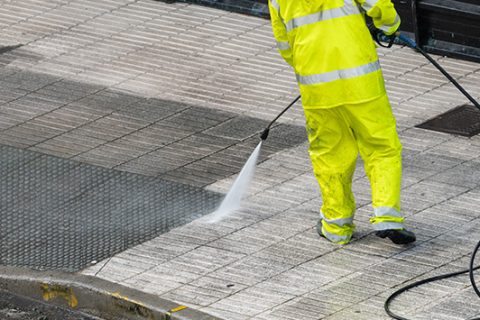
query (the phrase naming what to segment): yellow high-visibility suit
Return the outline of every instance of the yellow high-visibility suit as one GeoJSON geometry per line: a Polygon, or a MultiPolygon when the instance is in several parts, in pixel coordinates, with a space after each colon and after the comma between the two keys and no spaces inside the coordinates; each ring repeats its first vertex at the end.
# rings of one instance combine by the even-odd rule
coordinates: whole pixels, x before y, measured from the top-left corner
{"type": "Polygon", "coordinates": [[[402,229],[404,219],[400,212],[401,156],[401,145],[397,134],[395,120],[386,93],[384,81],[374,43],[365,22],[365,13],[371,17],[376,27],[387,34],[393,34],[400,26],[400,19],[390,0],[269,0],[272,27],[280,54],[294,69],[302,98],[310,146],[309,151],[315,175],[319,183],[323,200],[321,211],[321,233],[332,242],[344,244],[349,242],[354,230],[353,216],[355,209],[355,203],[351,188],[353,174],[359,151],[365,164],[366,171],[371,183],[374,213],[370,221],[375,230],[402,229]]]}

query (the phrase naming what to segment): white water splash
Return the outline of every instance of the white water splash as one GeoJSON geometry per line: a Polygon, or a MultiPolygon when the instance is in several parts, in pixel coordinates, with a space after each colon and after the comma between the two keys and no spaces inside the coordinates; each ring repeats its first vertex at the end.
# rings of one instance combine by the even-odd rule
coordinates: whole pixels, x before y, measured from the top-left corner
{"type": "Polygon", "coordinates": [[[258,157],[259,157],[261,147],[263,140],[257,146],[243,167],[235,181],[218,209],[207,217],[206,222],[209,223],[214,223],[219,221],[223,219],[241,207],[241,201],[247,190],[253,177],[258,157]]]}

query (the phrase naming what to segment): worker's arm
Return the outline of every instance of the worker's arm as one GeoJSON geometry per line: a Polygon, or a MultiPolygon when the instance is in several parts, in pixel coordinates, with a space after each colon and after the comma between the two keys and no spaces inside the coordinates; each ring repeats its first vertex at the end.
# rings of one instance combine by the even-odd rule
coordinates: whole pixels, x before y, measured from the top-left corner
{"type": "Polygon", "coordinates": [[[366,12],[367,15],[371,17],[376,28],[380,29],[387,35],[391,35],[395,33],[398,29],[400,25],[401,20],[392,3],[391,0],[356,0],[363,8],[366,12]]]}
{"type": "Polygon", "coordinates": [[[287,33],[285,25],[280,15],[279,8],[278,4],[276,0],[269,0],[269,7],[272,26],[273,33],[277,43],[277,47],[281,55],[288,64],[293,65],[292,52],[290,45],[288,41],[287,33]]]}

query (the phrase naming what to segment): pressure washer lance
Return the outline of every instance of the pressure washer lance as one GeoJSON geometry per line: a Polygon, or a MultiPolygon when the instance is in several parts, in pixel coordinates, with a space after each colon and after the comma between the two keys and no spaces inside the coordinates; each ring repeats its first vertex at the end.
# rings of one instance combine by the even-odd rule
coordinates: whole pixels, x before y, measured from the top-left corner
{"type": "Polygon", "coordinates": [[[269,134],[270,127],[289,109],[291,107],[302,97],[299,95],[281,112],[271,121],[262,133],[260,137],[262,141],[266,140],[269,134]]]}

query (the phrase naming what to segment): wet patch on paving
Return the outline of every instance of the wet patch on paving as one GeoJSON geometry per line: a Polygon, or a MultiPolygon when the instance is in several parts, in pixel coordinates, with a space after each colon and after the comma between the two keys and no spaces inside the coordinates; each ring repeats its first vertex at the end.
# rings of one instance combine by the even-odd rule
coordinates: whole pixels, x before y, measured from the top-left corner
{"type": "MultiPolygon", "coordinates": [[[[3,91],[0,100],[0,144],[26,149],[107,168],[150,176],[154,176],[202,188],[239,172],[244,163],[259,141],[259,136],[270,121],[224,110],[155,98],[147,98],[96,85],[88,84],[12,68],[4,68],[0,76],[0,88],[4,84],[10,88],[3,91]]],[[[294,147],[307,141],[304,126],[285,124],[277,124],[272,130],[269,138],[262,148],[261,162],[282,149],[294,147]]]]}
{"type": "Polygon", "coordinates": [[[68,271],[77,271],[89,265],[93,262],[97,262],[209,213],[213,211],[221,199],[222,195],[191,186],[151,177],[108,169],[10,147],[0,146],[0,166],[2,170],[2,179],[0,179],[0,201],[1,205],[0,218],[0,264],[10,266],[25,266],[37,269],[58,269],[68,271]]]}
{"type": "MultiPolygon", "coordinates": [[[[9,88],[0,99],[0,174],[0,204],[0,265],[76,271],[193,220],[213,211],[224,195],[205,191],[203,187],[238,173],[259,140],[259,136],[268,121],[217,109],[153,98],[146,98],[102,87],[11,68],[0,74],[0,85],[8,83],[9,88]]],[[[279,123],[272,131],[262,150],[260,162],[281,150],[295,146],[307,140],[304,127],[279,123]]]]}

